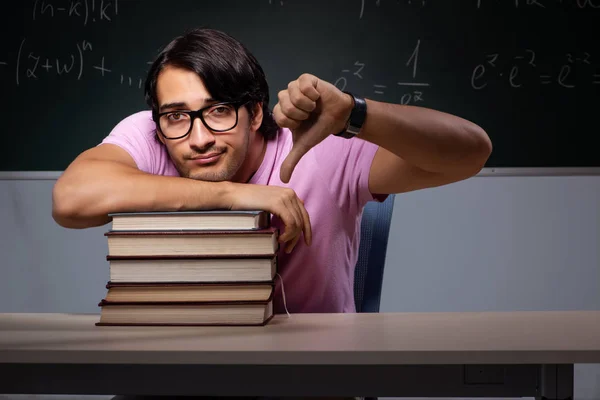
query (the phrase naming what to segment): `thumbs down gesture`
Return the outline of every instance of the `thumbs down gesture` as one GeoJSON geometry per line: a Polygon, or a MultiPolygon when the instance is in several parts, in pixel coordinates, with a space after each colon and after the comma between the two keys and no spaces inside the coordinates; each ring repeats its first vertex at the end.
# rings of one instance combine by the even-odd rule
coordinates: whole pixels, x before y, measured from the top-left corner
{"type": "Polygon", "coordinates": [[[325,139],[328,135],[338,133],[345,128],[353,106],[353,100],[351,96],[343,92],[330,83],[322,80],[313,75],[305,73],[295,80],[289,83],[287,89],[278,92],[278,101],[273,110],[275,121],[281,128],[289,128],[292,133],[293,141],[293,147],[281,166],[280,177],[282,182],[288,183],[299,160],[313,147],[325,139]]]}

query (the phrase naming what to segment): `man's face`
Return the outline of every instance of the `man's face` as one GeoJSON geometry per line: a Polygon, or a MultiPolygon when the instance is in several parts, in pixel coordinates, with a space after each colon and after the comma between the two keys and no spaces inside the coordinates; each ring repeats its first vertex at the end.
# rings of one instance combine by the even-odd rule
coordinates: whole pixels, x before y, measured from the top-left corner
{"type": "MultiPolygon", "coordinates": [[[[248,163],[247,159],[251,134],[256,134],[256,126],[250,124],[250,115],[244,106],[239,108],[237,125],[233,129],[223,132],[214,132],[208,129],[199,118],[195,119],[190,134],[180,139],[168,140],[158,134],[160,139],[167,149],[169,154],[181,176],[204,181],[235,181],[244,175],[244,170],[248,163]]],[[[183,110],[196,110],[218,102],[218,99],[212,99],[198,75],[188,70],[169,66],[162,71],[157,80],[157,93],[159,112],[183,110]]]]}

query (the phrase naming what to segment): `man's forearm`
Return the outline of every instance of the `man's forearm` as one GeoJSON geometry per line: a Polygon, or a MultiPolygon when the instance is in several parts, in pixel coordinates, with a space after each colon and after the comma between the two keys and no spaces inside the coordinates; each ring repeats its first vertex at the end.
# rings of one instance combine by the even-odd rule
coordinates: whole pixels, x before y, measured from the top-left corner
{"type": "Polygon", "coordinates": [[[110,221],[108,214],[114,212],[157,211],[171,211],[195,209],[211,209],[227,207],[231,183],[225,182],[207,182],[192,180],[187,178],[150,175],[117,162],[94,160],[85,160],[86,167],[71,171],[70,175],[60,178],[53,190],[53,216],[58,223],[64,226],[74,228],[83,228],[102,225],[110,221]]]}
{"type": "Polygon", "coordinates": [[[491,142],[485,131],[475,124],[459,117],[430,109],[413,106],[390,104],[367,100],[368,113],[359,137],[363,139],[379,145],[419,168],[432,172],[444,172],[448,173],[481,168],[488,158],[491,151],[491,142]]]}

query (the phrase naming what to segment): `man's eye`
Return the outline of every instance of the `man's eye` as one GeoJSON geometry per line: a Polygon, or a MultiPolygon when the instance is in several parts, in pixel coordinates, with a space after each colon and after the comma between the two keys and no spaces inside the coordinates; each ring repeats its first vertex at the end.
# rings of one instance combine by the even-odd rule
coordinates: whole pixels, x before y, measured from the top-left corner
{"type": "Polygon", "coordinates": [[[175,112],[170,114],[169,115],[169,119],[172,120],[176,121],[181,119],[185,116],[184,115],[183,113],[175,112]]]}
{"type": "Polygon", "coordinates": [[[227,105],[223,105],[219,106],[215,106],[214,108],[210,109],[209,114],[210,115],[214,117],[223,117],[228,116],[234,112],[233,108],[227,105]]]}

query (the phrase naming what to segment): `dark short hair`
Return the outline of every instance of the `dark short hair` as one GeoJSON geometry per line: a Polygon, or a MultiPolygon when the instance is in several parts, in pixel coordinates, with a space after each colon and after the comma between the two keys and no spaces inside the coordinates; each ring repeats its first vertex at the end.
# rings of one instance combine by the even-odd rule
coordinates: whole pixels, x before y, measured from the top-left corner
{"type": "Polygon", "coordinates": [[[252,118],[254,107],[257,103],[262,103],[263,119],[259,130],[266,140],[271,139],[275,136],[278,127],[269,108],[269,88],[262,68],[254,56],[240,42],[224,32],[208,28],[195,28],[172,40],[159,54],[150,67],[145,84],[145,99],[152,112],[154,120],[157,121],[158,105],[156,86],[159,73],[167,66],[173,66],[190,70],[198,74],[211,96],[220,101],[232,101],[241,100],[248,101],[246,106],[252,118]]]}

